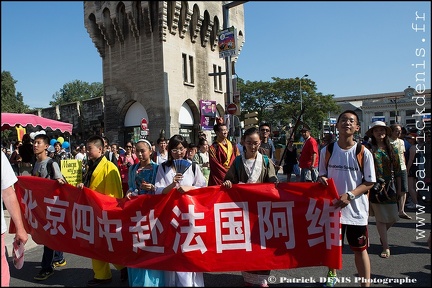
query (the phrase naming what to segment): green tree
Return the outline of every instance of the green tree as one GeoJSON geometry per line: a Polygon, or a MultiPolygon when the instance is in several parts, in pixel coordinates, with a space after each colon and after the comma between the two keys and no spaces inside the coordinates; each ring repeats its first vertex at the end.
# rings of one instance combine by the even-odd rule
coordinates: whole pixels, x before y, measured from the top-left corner
{"type": "Polygon", "coordinates": [[[62,85],[64,86],[51,97],[55,100],[49,103],[50,106],[54,106],[74,102],[78,102],[89,99],[103,96],[103,84],[99,82],[94,82],[90,84],[88,82],[84,82],[79,80],[75,80],[62,85]]]}
{"type": "Polygon", "coordinates": [[[276,100],[272,92],[272,85],[270,82],[256,81],[248,81],[244,83],[243,79],[238,79],[238,88],[241,92],[241,109],[243,115],[249,112],[257,111],[259,115],[259,121],[262,122],[268,119],[270,111],[268,107],[272,107],[276,100]]]}
{"type": "MultiPolygon", "coordinates": [[[[29,107],[23,103],[23,96],[21,92],[16,92],[15,84],[18,82],[14,79],[9,71],[2,71],[1,76],[1,112],[18,113],[24,113],[28,111],[29,107]]],[[[7,145],[12,134],[15,130],[9,129],[1,132],[1,136],[2,144],[7,145]]]]}
{"type": "Polygon", "coordinates": [[[2,71],[1,76],[1,112],[19,113],[23,113],[29,111],[29,107],[23,103],[23,96],[21,92],[16,92],[15,84],[18,82],[14,79],[9,71],[2,71]]]}
{"type": "MultiPolygon", "coordinates": [[[[302,80],[301,84],[302,96],[300,96],[300,78],[292,78],[284,79],[276,77],[272,77],[273,82],[268,82],[256,81],[252,82],[239,79],[237,86],[241,93],[241,106],[243,116],[246,112],[257,111],[260,122],[266,122],[271,124],[274,129],[285,127],[291,123],[293,124],[299,116],[302,105],[305,109],[303,117],[303,122],[310,126],[315,137],[320,135],[322,127],[321,123],[327,119],[329,112],[338,113],[340,108],[333,99],[334,95],[324,95],[318,92],[314,81],[307,78],[302,80]]],[[[299,135],[297,132],[297,140],[299,135]]]]}

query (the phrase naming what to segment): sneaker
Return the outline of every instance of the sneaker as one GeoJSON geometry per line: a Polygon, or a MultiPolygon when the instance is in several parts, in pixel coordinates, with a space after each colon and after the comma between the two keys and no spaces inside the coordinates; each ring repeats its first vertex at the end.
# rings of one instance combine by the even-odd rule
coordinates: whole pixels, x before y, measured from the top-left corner
{"type": "Polygon", "coordinates": [[[324,282],[324,287],[334,287],[336,285],[337,279],[337,275],[331,271],[329,270],[327,275],[327,279],[325,283],[324,282]]]}
{"type": "Polygon", "coordinates": [[[112,282],[112,278],[106,279],[97,279],[96,278],[89,280],[87,283],[87,287],[93,287],[98,286],[103,284],[107,284],[112,282]]]}
{"type": "Polygon", "coordinates": [[[61,267],[65,266],[67,263],[65,259],[63,258],[62,260],[53,262],[53,266],[54,268],[61,267]]]}
{"type": "Polygon", "coordinates": [[[42,281],[47,279],[52,275],[54,274],[54,271],[47,271],[43,272],[41,271],[38,275],[34,276],[34,279],[40,281],[42,281]]]}

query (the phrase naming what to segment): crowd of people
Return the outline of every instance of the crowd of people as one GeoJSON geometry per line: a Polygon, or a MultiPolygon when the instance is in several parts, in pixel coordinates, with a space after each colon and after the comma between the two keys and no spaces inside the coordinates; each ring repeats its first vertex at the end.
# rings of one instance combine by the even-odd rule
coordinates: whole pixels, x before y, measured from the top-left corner
{"type": "MultiPolygon", "coordinates": [[[[430,186],[430,133],[406,133],[401,125],[395,123],[389,127],[382,121],[372,123],[361,144],[353,138],[360,130],[359,119],[355,111],[347,110],[339,115],[336,125],[338,137],[325,137],[320,144],[311,134],[311,130],[306,124],[299,130],[304,142],[300,153],[294,145],[294,138],[289,138],[282,159],[277,159],[275,146],[272,140],[271,124],[261,123],[258,128],[250,128],[245,131],[239,144],[228,140],[228,129],[225,123],[218,121],[213,128],[216,137],[211,140],[201,133],[197,144],[187,142],[183,136],[177,134],[168,139],[161,137],[154,143],[142,138],[136,142],[127,141],[123,147],[115,143],[110,144],[109,138],[93,135],[69,153],[57,141],[51,150],[48,136],[44,134],[36,135],[33,140],[26,133],[21,140],[15,143],[13,152],[8,157],[2,153],[2,198],[17,228],[16,240],[24,245],[27,240],[13,187],[18,175],[28,175],[53,179],[62,184],[66,183],[60,171],[61,160],[76,159],[82,162],[82,183],[77,184],[77,188],[87,187],[102,194],[117,198],[125,197],[131,201],[140,195],[166,194],[175,188],[182,193],[205,186],[221,185],[229,190],[236,183],[280,183],[278,172],[281,168],[288,181],[315,182],[327,185],[330,178],[334,180],[339,196],[334,205],[341,208],[342,239],[346,236],[347,241],[354,254],[358,275],[366,279],[370,279],[371,269],[368,251],[368,216],[374,216],[382,247],[381,258],[389,258],[391,254],[387,231],[400,219],[412,219],[404,210],[415,208],[419,196],[415,188],[419,169],[425,169],[424,180],[430,186]],[[368,198],[368,192],[380,177],[388,182],[394,179],[398,197],[382,203],[371,203],[368,198]],[[184,159],[192,163],[192,169],[177,172],[175,160],[184,159]],[[362,163],[357,159],[361,152],[362,163]],[[6,165],[3,159],[9,159],[6,165]]],[[[125,267],[112,263],[121,273],[121,280],[134,287],[155,286],[204,287],[203,272],[164,271],[140,268],[125,267]]],[[[34,280],[42,281],[54,274],[55,268],[65,266],[67,262],[61,251],[55,251],[45,246],[40,269],[34,280]]],[[[98,286],[112,282],[110,263],[91,258],[94,277],[87,282],[87,286],[98,286]]],[[[242,272],[245,285],[266,287],[270,270],[242,272]]],[[[337,270],[329,266],[325,286],[331,287],[336,284],[337,270]]],[[[8,266],[2,265],[2,286],[9,286],[8,266]]],[[[6,231],[3,224],[4,218],[2,209],[2,243],[6,231]]],[[[6,259],[2,247],[2,262],[6,259]]],[[[369,286],[367,281],[361,286],[369,286]]]]}

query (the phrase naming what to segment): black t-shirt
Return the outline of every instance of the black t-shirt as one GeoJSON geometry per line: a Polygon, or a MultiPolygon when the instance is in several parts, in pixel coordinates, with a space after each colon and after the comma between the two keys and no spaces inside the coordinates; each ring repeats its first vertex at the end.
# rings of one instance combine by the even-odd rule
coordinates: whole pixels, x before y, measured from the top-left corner
{"type": "Polygon", "coordinates": [[[298,163],[297,158],[297,148],[295,147],[294,146],[292,151],[291,151],[287,148],[286,150],[284,162],[286,163],[284,164],[293,164],[293,165],[298,163]]]}

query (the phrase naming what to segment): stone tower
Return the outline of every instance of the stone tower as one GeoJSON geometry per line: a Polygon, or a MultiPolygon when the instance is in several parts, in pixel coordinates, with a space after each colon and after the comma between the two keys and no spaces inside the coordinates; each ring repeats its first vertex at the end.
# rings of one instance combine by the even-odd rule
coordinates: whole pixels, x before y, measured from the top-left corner
{"type": "MultiPolygon", "coordinates": [[[[149,131],[146,138],[155,141],[163,130],[167,139],[176,133],[186,136],[188,140],[196,143],[200,124],[200,100],[216,100],[218,116],[224,116],[226,105],[226,83],[225,76],[209,76],[208,73],[225,72],[225,58],[219,58],[218,33],[223,27],[223,5],[231,1],[84,1],[84,24],[102,59],[103,66],[104,100],[104,132],[111,142],[118,142],[121,146],[129,139],[136,140],[142,118],[147,119],[149,131]]],[[[229,9],[229,27],[234,26],[237,30],[237,45],[240,51],[244,41],[244,15],[243,4],[229,9]]],[[[238,56],[232,56],[232,68],[236,60],[238,56]]]]}

